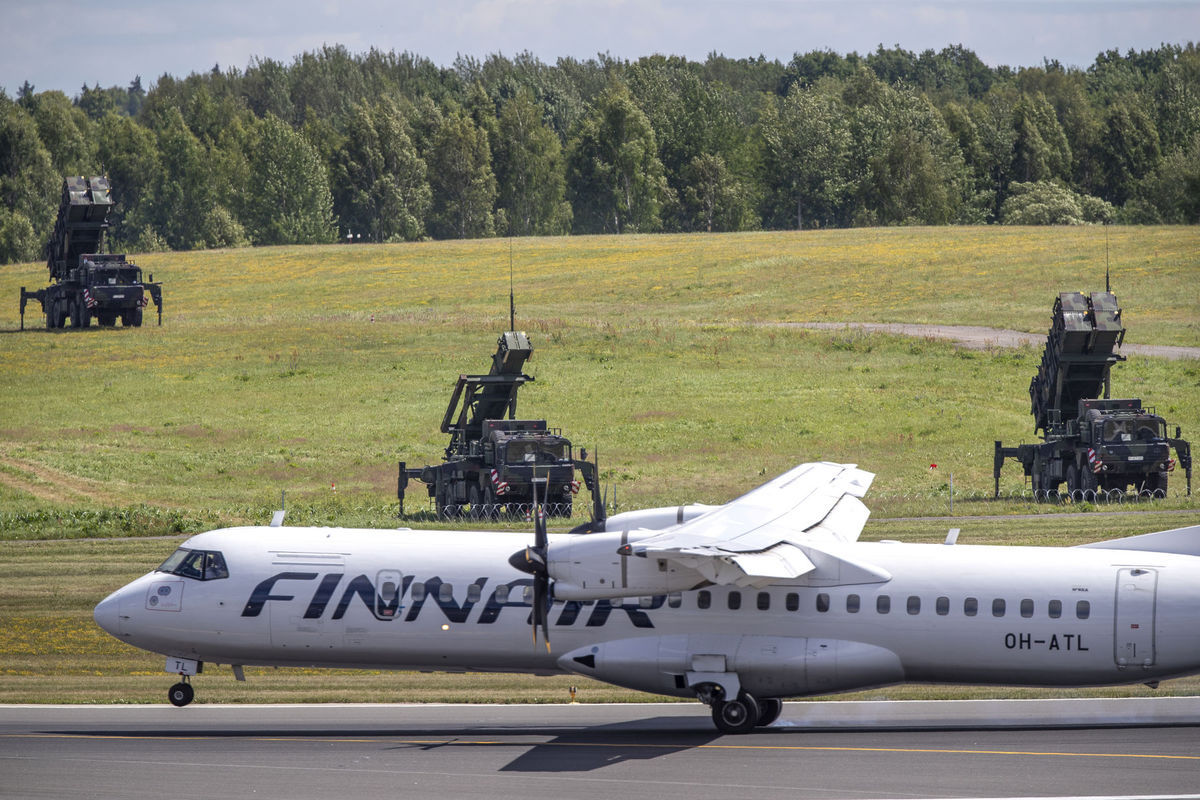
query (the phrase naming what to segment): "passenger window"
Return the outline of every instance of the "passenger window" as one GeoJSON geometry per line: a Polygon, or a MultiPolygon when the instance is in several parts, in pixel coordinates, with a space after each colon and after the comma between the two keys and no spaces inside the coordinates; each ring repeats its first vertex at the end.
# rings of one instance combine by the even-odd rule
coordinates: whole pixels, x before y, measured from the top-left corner
{"type": "Polygon", "coordinates": [[[1034,600],[1026,598],[1021,600],[1020,607],[1020,613],[1023,618],[1029,618],[1033,616],[1034,612],[1034,600]]]}
{"type": "Polygon", "coordinates": [[[1057,619],[1061,617],[1062,609],[1062,602],[1059,600],[1051,600],[1048,604],[1048,614],[1050,618],[1057,619]]]}
{"type": "Polygon", "coordinates": [[[769,610],[770,606],[770,593],[765,592],[758,593],[756,602],[758,610],[769,610]]]}
{"type": "Polygon", "coordinates": [[[682,604],[682,594],[679,592],[673,592],[667,595],[667,603],[670,608],[680,608],[682,604]]]}
{"type": "Polygon", "coordinates": [[[468,587],[467,596],[467,602],[472,604],[480,601],[482,589],[480,584],[474,583],[468,587]]]}
{"type": "Polygon", "coordinates": [[[886,595],[879,595],[876,602],[877,612],[880,614],[888,614],[890,611],[890,596],[886,595]]]}
{"type": "Polygon", "coordinates": [[[785,606],[788,611],[797,611],[799,607],[799,597],[797,593],[788,593],[785,598],[785,606]]]}
{"type": "Polygon", "coordinates": [[[824,593],[819,593],[816,597],[816,610],[820,613],[825,613],[829,611],[830,605],[830,599],[828,594],[824,593]]]}
{"type": "Polygon", "coordinates": [[[509,584],[499,584],[495,590],[495,599],[497,603],[503,604],[508,602],[510,590],[509,584]]]}
{"type": "Polygon", "coordinates": [[[1082,620],[1090,618],[1090,601],[1078,601],[1076,608],[1076,614],[1077,618],[1082,620]]]}
{"type": "Polygon", "coordinates": [[[936,599],[936,603],[935,610],[938,615],[944,616],[949,614],[950,606],[950,601],[948,597],[942,596],[936,599]]]}
{"type": "Polygon", "coordinates": [[[741,606],[741,595],[739,591],[731,591],[728,596],[727,603],[729,610],[738,610],[741,606]]]}
{"type": "Polygon", "coordinates": [[[856,594],[848,594],[846,601],[846,609],[848,613],[858,613],[860,609],[860,597],[856,594]]]}
{"type": "Polygon", "coordinates": [[[964,599],[964,608],[963,606],[964,615],[971,617],[976,616],[978,612],[978,599],[973,597],[968,597],[964,599]]]}
{"type": "Polygon", "coordinates": [[[916,615],[920,613],[921,602],[919,596],[909,596],[907,600],[907,613],[910,615],[916,615]]]}
{"type": "Polygon", "coordinates": [[[420,602],[424,600],[426,595],[426,588],[424,582],[414,582],[411,586],[410,594],[413,602],[420,602]]]}
{"type": "Polygon", "coordinates": [[[438,590],[437,600],[442,603],[448,603],[453,601],[453,585],[448,583],[442,583],[438,590]]]}
{"type": "Polygon", "coordinates": [[[707,590],[701,590],[697,596],[697,605],[700,610],[709,609],[711,605],[711,593],[707,590]]]}
{"type": "Polygon", "coordinates": [[[655,599],[654,596],[639,596],[639,605],[641,608],[648,609],[653,608],[655,599]]]}
{"type": "Polygon", "coordinates": [[[534,591],[532,585],[523,586],[522,597],[522,601],[526,604],[532,605],[534,591]]]}
{"type": "Polygon", "coordinates": [[[992,615],[997,618],[1005,616],[1006,611],[1006,603],[1004,599],[1000,598],[993,599],[992,608],[992,615]]]}

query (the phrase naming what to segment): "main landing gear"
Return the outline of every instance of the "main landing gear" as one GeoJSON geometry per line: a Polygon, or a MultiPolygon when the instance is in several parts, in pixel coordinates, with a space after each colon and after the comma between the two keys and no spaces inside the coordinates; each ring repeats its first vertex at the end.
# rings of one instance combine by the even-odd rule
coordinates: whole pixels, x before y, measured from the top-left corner
{"type": "Polygon", "coordinates": [[[188,675],[183,675],[180,682],[173,685],[168,692],[168,699],[175,707],[182,707],[191,703],[194,698],[194,690],[190,683],[188,675]]]}
{"type": "Polygon", "coordinates": [[[711,707],[713,720],[718,730],[725,734],[746,734],[757,727],[766,727],[778,719],[782,710],[782,700],[778,698],[767,698],[760,700],[745,691],[740,691],[735,699],[725,700],[715,697],[709,703],[711,707]]]}

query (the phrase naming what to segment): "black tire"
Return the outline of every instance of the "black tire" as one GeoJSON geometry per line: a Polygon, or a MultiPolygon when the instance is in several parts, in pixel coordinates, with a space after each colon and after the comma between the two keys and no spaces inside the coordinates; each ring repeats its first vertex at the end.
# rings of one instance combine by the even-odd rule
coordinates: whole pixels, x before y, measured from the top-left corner
{"type": "Polygon", "coordinates": [[[137,308],[128,312],[128,322],[123,318],[123,325],[127,326],[140,327],[143,321],[143,309],[137,308]]]}
{"type": "Polygon", "coordinates": [[[754,697],[742,691],[736,699],[728,701],[715,701],[712,706],[712,715],[715,726],[723,733],[732,735],[748,733],[758,724],[759,714],[759,706],[754,697]]]}
{"type": "Polygon", "coordinates": [[[758,701],[759,709],[759,718],[756,727],[764,727],[768,726],[777,720],[781,714],[783,706],[783,701],[779,698],[766,698],[758,701]]]}
{"type": "Polygon", "coordinates": [[[114,326],[116,321],[116,312],[102,312],[96,315],[99,326],[108,327],[114,326]]]}
{"type": "Polygon", "coordinates": [[[1165,498],[1167,494],[1168,482],[1168,473],[1164,471],[1149,475],[1144,485],[1152,497],[1165,498]]]}
{"type": "Polygon", "coordinates": [[[190,684],[181,682],[172,686],[168,692],[168,698],[171,704],[177,707],[183,707],[191,703],[194,698],[194,689],[190,684]]]}
{"type": "Polygon", "coordinates": [[[54,330],[57,326],[57,303],[53,301],[49,301],[46,311],[46,326],[47,330],[54,330]]]}
{"type": "Polygon", "coordinates": [[[480,520],[483,516],[483,508],[482,493],[478,484],[473,482],[468,488],[468,499],[470,507],[469,513],[472,520],[480,520]]]}
{"type": "Polygon", "coordinates": [[[1066,476],[1066,482],[1069,494],[1073,500],[1078,500],[1082,499],[1082,488],[1080,484],[1080,478],[1079,471],[1075,464],[1068,465],[1066,476]]]}

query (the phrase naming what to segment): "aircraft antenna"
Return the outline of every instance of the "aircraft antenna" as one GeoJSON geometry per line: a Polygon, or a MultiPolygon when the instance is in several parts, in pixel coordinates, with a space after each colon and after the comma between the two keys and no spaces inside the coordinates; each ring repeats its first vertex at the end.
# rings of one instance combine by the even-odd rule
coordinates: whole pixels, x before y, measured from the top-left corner
{"type": "Polygon", "coordinates": [[[1108,231],[1109,223],[1105,222],[1104,226],[1105,234],[1106,256],[1106,293],[1111,293],[1109,274],[1109,238],[1108,231]]]}

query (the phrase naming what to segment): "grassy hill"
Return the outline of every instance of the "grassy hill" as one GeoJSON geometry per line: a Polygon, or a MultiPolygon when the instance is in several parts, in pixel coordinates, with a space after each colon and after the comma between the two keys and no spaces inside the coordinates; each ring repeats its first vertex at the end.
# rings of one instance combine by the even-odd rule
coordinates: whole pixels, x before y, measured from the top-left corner
{"type": "MultiPolygon", "coordinates": [[[[437,461],[446,439],[436,430],[457,374],[485,371],[498,332],[506,327],[510,257],[516,281],[517,326],[532,334],[536,382],[522,390],[521,415],[544,417],[601,457],[602,471],[622,506],[727,500],[797,462],[816,459],[851,461],[879,474],[869,501],[877,516],[946,512],[949,474],[954,473],[957,513],[1006,513],[1030,506],[977,499],[990,495],[992,441],[1032,441],[1026,388],[1041,355],[1038,349],[970,351],[942,342],[843,331],[817,332],[773,327],[780,321],[864,321],[969,324],[1043,332],[1057,291],[1102,289],[1106,245],[1102,228],[886,228],[882,229],[709,235],[589,237],[258,249],[143,255],[135,260],[166,285],[163,327],[47,332],[34,307],[17,333],[17,288],[43,285],[45,268],[36,263],[0,269],[0,340],[0,538],[193,530],[236,520],[262,521],[287,490],[292,520],[393,525],[395,461],[437,461]]],[[[1200,346],[1200,228],[1113,228],[1108,235],[1114,288],[1124,308],[1129,342],[1200,346]]],[[[1200,441],[1200,364],[1135,356],[1114,371],[1114,394],[1140,396],[1200,441]]],[[[1175,480],[1166,507],[1196,508],[1175,480]]],[[[1002,485],[1006,493],[1022,488],[1019,466],[1011,465],[1002,485]]],[[[410,513],[426,507],[419,488],[408,496],[410,513]]]]}

